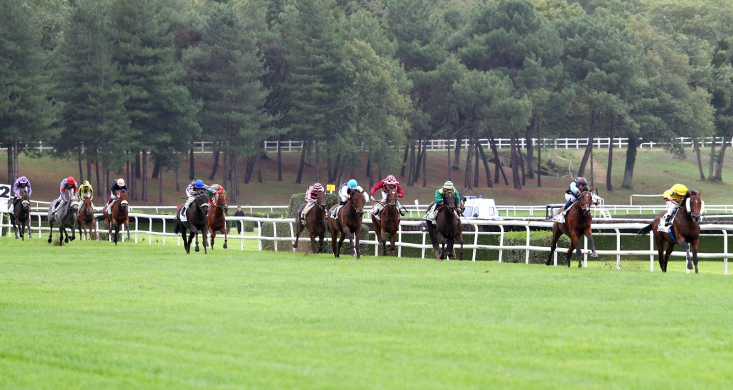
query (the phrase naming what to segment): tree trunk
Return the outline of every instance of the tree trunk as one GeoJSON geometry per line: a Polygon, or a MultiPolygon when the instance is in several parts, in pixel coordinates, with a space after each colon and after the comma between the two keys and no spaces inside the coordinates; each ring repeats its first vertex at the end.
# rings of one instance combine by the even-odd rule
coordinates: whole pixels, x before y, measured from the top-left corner
{"type": "Polygon", "coordinates": [[[91,152],[87,150],[86,161],[87,175],[87,179],[91,184],[92,180],[91,163],[91,161],[89,158],[91,152]]]}
{"type": "Polygon", "coordinates": [[[327,166],[327,180],[331,180],[330,179],[332,175],[332,161],[330,151],[330,147],[327,146],[326,153],[327,160],[326,158],[327,166]]]}
{"type": "Polygon", "coordinates": [[[83,171],[82,158],[82,154],[81,147],[79,147],[78,150],[78,159],[79,177],[79,181],[83,183],[84,179],[83,171]]]}
{"type": "MultiPolygon", "coordinates": [[[[531,124],[527,129],[525,133],[525,138],[527,145],[526,161],[527,167],[526,177],[530,178],[530,179],[534,178],[533,171],[532,167],[533,167],[534,152],[532,139],[533,131],[536,129],[537,123],[539,120],[538,115],[535,113],[532,118],[531,124]]],[[[524,177],[523,179],[523,186],[524,184],[524,177]]]]}
{"type": "Polygon", "coordinates": [[[543,144],[540,137],[539,132],[539,123],[538,126],[538,131],[537,135],[538,141],[538,147],[537,168],[537,186],[541,188],[541,175],[542,177],[541,168],[541,152],[544,145],[543,144]]]}
{"type": "Polygon", "coordinates": [[[488,163],[487,157],[480,142],[480,140],[477,144],[478,151],[481,157],[485,171],[488,189],[493,187],[493,183],[491,179],[490,169],[488,163]]]}
{"type": "Polygon", "coordinates": [[[262,158],[262,151],[258,151],[256,155],[256,160],[257,176],[257,180],[258,184],[263,182],[262,175],[262,166],[261,162],[262,158]]]}
{"type": "Polygon", "coordinates": [[[494,139],[493,134],[490,129],[487,131],[487,135],[494,157],[495,161],[495,165],[494,182],[495,184],[499,183],[499,174],[500,172],[506,186],[508,186],[508,181],[502,166],[501,163],[496,145],[494,139]]]}
{"type": "Polygon", "coordinates": [[[320,157],[320,151],[319,146],[320,148],[319,141],[317,140],[313,142],[315,142],[315,176],[316,182],[320,183],[321,181],[321,176],[320,157]]]}
{"type": "Polygon", "coordinates": [[[256,155],[248,158],[247,161],[246,169],[244,179],[244,184],[248,184],[251,178],[252,173],[254,169],[256,155]]]}
{"type": "Polygon", "coordinates": [[[282,181],[282,158],[281,154],[282,146],[281,148],[282,139],[282,135],[278,135],[277,152],[278,172],[278,181],[282,181]]]}
{"type": "MultiPolygon", "coordinates": [[[[132,166],[131,178],[130,183],[130,187],[131,197],[133,201],[137,201],[137,179],[136,172],[140,169],[138,168],[139,162],[139,152],[135,151],[130,152],[134,153],[135,157],[132,166]]],[[[104,165],[105,172],[107,167],[104,165]]]]}
{"type": "Polygon", "coordinates": [[[312,159],[312,148],[313,146],[310,142],[306,144],[309,146],[307,147],[306,154],[305,165],[309,167],[313,166],[312,165],[311,163],[312,159]]]}
{"type": "Polygon", "coordinates": [[[610,142],[609,147],[608,162],[606,180],[606,187],[609,192],[613,191],[612,180],[613,151],[613,144],[615,124],[615,119],[616,121],[615,115],[611,115],[610,122],[610,127],[609,132],[610,142]]]}
{"type": "Polygon", "coordinates": [[[474,179],[473,186],[477,188],[478,186],[479,188],[479,160],[478,155],[479,157],[478,147],[478,143],[477,141],[474,145],[475,150],[474,152],[475,156],[474,161],[474,179]]]}
{"type": "MultiPolygon", "coordinates": [[[[473,134],[472,133],[468,141],[468,145],[465,165],[464,180],[464,190],[472,190],[473,188],[471,181],[472,171],[472,165],[474,152],[475,148],[473,144],[474,140],[473,134]]],[[[471,133],[475,132],[472,128],[471,133]]]]}
{"type": "Polygon", "coordinates": [[[332,174],[329,178],[329,182],[334,183],[332,182],[336,182],[338,175],[340,167],[340,153],[339,153],[336,158],[334,165],[332,174]]]}
{"type": "Polygon", "coordinates": [[[107,198],[106,193],[107,189],[103,188],[100,188],[101,184],[100,183],[100,171],[98,158],[98,154],[96,152],[95,155],[95,171],[96,187],[98,191],[102,194],[103,194],[103,198],[106,200],[107,198]]]}
{"type": "Polygon", "coordinates": [[[622,188],[629,189],[633,189],[632,181],[637,151],[638,143],[639,142],[638,138],[629,137],[628,144],[624,176],[622,184],[622,188]]]}
{"type": "Polygon", "coordinates": [[[517,157],[516,131],[512,130],[511,135],[511,161],[512,169],[513,185],[514,189],[521,190],[521,185],[519,173],[519,161],[517,157]]]}
{"type": "Polygon", "coordinates": [[[239,193],[238,170],[238,163],[237,165],[238,160],[236,152],[232,152],[230,159],[231,169],[231,177],[230,184],[231,188],[229,190],[229,198],[232,202],[236,202],[236,197],[239,193]]]}
{"type": "Polygon", "coordinates": [[[400,177],[404,177],[405,176],[405,172],[406,166],[409,150],[409,140],[408,138],[408,142],[405,146],[405,152],[404,152],[402,164],[400,173],[400,177]]]}
{"type": "Polygon", "coordinates": [[[13,147],[12,145],[8,145],[7,152],[7,163],[8,167],[7,176],[7,182],[12,184],[15,180],[13,178],[13,150],[12,152],[13,147]]]}
{"type": "MultiPolygon", "coordinates": [[[[422,160],[423,174],[422,176],[423,178],[422,188],[427,186],[426,177],[426,166],[427,156],[426,153],[422,160]]],[[[381,174],[380,173],[380,178],[384,177],[381,174]]],[[[380,172],[381,170],[381,165],[380,167],[380,172]]]]}
{"type": "Polygon", "coordinates": [[[158,179],[160,174],[161,167],[161,163],[160,162],[161,158],[159,157],[154,159],[154,166],[153,171],[151,177],[153,179],[158,179]]]}
{"type": "Polygon", "coordinates": [[[372,186],[373,187],[375,183],[374,176],[375,178],[374,161],[375,160],[371,159],[370,158],[369,169],[369,173],[370,171],[369,178],[369,188],[365,191],[369,192],[372,186]]]}
{"type": "Polygon", "coordinates": [[[175,170],[175,176],[176,192],[180,192],[179,177],[179,167],[176,167],[175,170]]]}
{"type": "Polygon", "coordinates": [[[135,178],[140,179],[141,177],[141,167],[140,158],[141,158],[139,149],[138,151],[137,149],[135,152],[135,178]]]}
{"type": "Polygon", "coordinates": [[[147,193],[148,195],[147,170],[147,165],[148,159],[147,150],[143,149],[142,152],[142,201],[148,202],[148,198],[147,193]]]}
{"type": "Polygon", "coordinates": [[[218,170],[219,165],[220,151],[218,146],[214,152],[214,156],[213,157],[214,161],[211,173],[208,178],[209,182],[215,179],[216,174],[218,170]]]}
{"type": "Polygon", "coordinates": [[[583,176],[586,165],[589,159],[590,155],[592,151],[594,135],[596,120],[596,114],[594,108],[591,108],[590,115],[590,126],[588,136],[588,143],[579,168],[577,176],[583,176]]]}
{"type": "Polygon", "coordinates": [[[371,157],[368,157],[368,158],[365,169],[365,177],[371,177],[372,161],[371,157]]]}
{"type": "Polygon", "coordinates": [[[709,169],[708,178],[713,181],[716,179],[714,173],[714,163],[716,156],[715,152],[716,148],[715,141],[715,137],[713,137],[713,141],[711,147],[710,157],[709,162],[709,169]]]}
{"type": "MultiPolygon", "coordinates": [[[[456,142],[454,152],[454,159],[452,169],[456,170],[460,170],[460,154],[461,150],[462,136],[463,132],[462,127],[458,127],[462,129],[456,132],[456,142]]],[[[459,126],[461,126],[460,123],[459,126]]]]}
{"type": "MultiPolygon", "coordinates": [[[[125,171],[126,177],[126,183],[131,183],[130,177],[131,173],[131,166],[129,161],[127,161],[126,164],[126,173],[125,171]]],[[[125,152],[128,154],[129,154],[127,151],[125,152]]]]}
{"type": "Polygon", "coordinates": [[[161,172],[160,171],[158,176],[159,186],[159,204],[163,205],[163,183],[162,176],[163,176],[161,172]]]}
{"type": "Polygon", "coordinates": [[[423,150],[422,134],[420,134],[418,142],[417,151],[417,155],[416,168],[414,171],[414,177],[413,181],[416,183],[418,180],[420,176],[420,169],[422,165],[422,152],[423,154],[422,148],[423,150]]]}
{"type": "Polygon", "coordinates": [[[448,169],[448,180],[451,181],[452,181],[451,174],[452,169],[451,168],[451,158],[450,147],[447,147],[448,157],[447,165],[448,169]]]}
{"type": "Polygon", "coordinates": [[[408,179],[408,183],[407,185],[411,187],[414,183],[414,173],[416,157],[415,156],[415,143],[411,141],[410,152],[410,165],[408,179]]]}
{"type": "Polygon", "coordinates": [[[110,196],[106,194],[110,187],[106,184],[109,182],[109,172],[106,168],[103,171],[103,176],[102,180],[103,184],[102,192],[104,199],[108,199],[110,196]]]}
{"type": "Polygon", "coordinates": [[[222,184],[223,188],[228,188],[228,176],[229,172],[228,167],[229,169],[228,163],[229,163],[228,159],[229,155],[228,157],[229,152],[225,151],[223,153],[222,175],[222,181],[221,186],[222,184]]]}
{"type": "Polygon", "coordinates": [[[195,180],[195,172],[194,155],[194,151],[193,147],[192,147],[189,152],[189,180],[195,180]]]}
{"type": "Polygon", "coordinates": [[[306,144],[308,144],[304,141],[299,164],[298,172],[295,183],[297,184],[301,184],[302,183],[302,179],[305,162],[306,148],[306,144]]]}
{"type": "Polygon", "coordinates": [[[716,164],[715,177],[716,180],[722,182],[722,173],[724,160],[726,151],[728,144],[725,140],[725,137],[723,137],[721,147],[716,164]]]}
{"type": "Polygon", "coordinates": [[[525,159],[520,147],[518,146],[518,157],[520,165],[521,173],[521,184],[522,186],[526,186],[526,180],[525,163],[525,159]]]}
{"type": "Polygon", "coordinates": [[[693,146],[696,153],[696,155],[698,166],[700,178],[700,180],[705,180],[705,178],[702,164],[701,159],[701,155],[700,146],[696,138],[694,136],[693,139],[693,146]]]}
{"type": "Polygon", "coordinates": [[[13,157],[14,161],[13,168],[13,180],[9,183],[12,185],[19,176],[18,173],[18,150],[19,150],[17,137],[16,137],[14,142],[15,144],[13,150],[13,157]]]}

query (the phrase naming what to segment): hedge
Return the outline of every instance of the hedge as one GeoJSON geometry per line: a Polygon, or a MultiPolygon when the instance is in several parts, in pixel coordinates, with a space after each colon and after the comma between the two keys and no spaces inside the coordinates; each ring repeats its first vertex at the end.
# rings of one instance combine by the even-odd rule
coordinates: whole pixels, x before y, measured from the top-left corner
{"type": "MultiPolygon", "coordinates": [[[[267,222],[261,224],[261,236],[266,237],[273,237],[274,230],[272,225],[277,225],[277,237],[290,237],[291,233],[289,222],[275,223],[267,222]]],[[[286,241],[278,241],[277,252],[292,252],[292,241],[288,240],[286,241]]],[[[303,253],[313,253],[313,249],[309,240],[307,241],[300,241],[299,246],[296,251],[303,253]]],[[[326,232],[324,239],[324,253],[333,254],[331,243],[325,239],[330,237],[330,233],[326,232]]],[[[274,241],[262,239],[262,246],[263,250],[274,251],[274,241]]],[[[346,238],[342,246],[341,251],[341,255],[350,255],[350,246],[348,242],[348,238],[346,238]]],[[[368,240],[369,232],[368,226],[363,224],[362,229],[361,240],[368,240]]],[[[360,244],[360,250],[362,255],[367,254],[368,244],[360,244]]],[[[310,232],[305,228],[301,233],[300,238],[310,238],[310,232]]],[[[316,245],[319,239],[316,238],[316,245]]]]}
{"type": "MultiPolygon", "coordinates": [[[[551,247],[552,232],[546,231],[530,231],[530,246],[551,247]]],[[[503,250],[502,261],[508,263],[525,263],[526,250],[503,250]]],[[[507,232],[504,236],[504,245],[526,245],[526,232],[507,232]]],[[[538,251],[533,251],[529,250],[529,264],[543,264],[550,252],[538,251]]],[[[570,239],[564,235],[558,241],[558,248],[560,252],[558,258],[558,263],[565,263],[565,256],[562,255],[567,252],[561,248],[568,248],[570,244],[570,239]]]]}
{"type": "MultiPolygon", "coordinates": [[[[298,193],[291,196],[289,203],[288,210],[288,214],[289,218],[294,218],[298,210],[303,203],[305,203],[305,193],[298,193]]],[[[326,193],[327,205],[327,210],[331,210],[331,207],[339,203],[338,196],[333,193],[326,193]]]]}

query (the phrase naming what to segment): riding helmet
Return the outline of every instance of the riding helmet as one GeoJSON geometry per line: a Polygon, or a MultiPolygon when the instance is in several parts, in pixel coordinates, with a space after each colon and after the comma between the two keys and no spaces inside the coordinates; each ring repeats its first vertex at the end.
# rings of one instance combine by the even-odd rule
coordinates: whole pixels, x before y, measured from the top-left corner
{"type": "Polygon", "coordinates": [[[444,188],[454,188],[454,186],[452,182],[453,181],[448,180],[450,181],[446,181],[443,185],[444,188]]]}
{"type": "Polygon", "coordinates": [[[66,180],[67,184],[71,185],[75,185],[76,183],[74,178],[72,177],[68,177],[66,180]]]}
{"type": "Polygon", "coordinates": [[[199,189],[204,188],[204,182],[201,180],[196,180],[194,184],[194,187],[199,189]]]}
{"type": "Polygon", "coordinates": [[[352,179],[348,181],[347,186],[352,189],[356,189],[358,186],[358,184],[356,180],[354,179],[352,179]]]}
{"type": "Polygon", "coordinates": [[[82,186],[91,186],[91,185],[88,180],[85,180],[82,184],[82,186]]]}
{"type": "Polygon", "coordinates": [[[21,176],[18,180],[19,183],[22,184],[27,184],[29,181],[28,180],[25,176],[21,176]]]}
{"type": "Polygon", "coordinates": [[[587,186],[587,180],[583,177],[578,177],[577,179],[576,177],[576,182],[578,185],[587,186]]]}
{"type": "Polygon", "coordinates": [[[121,178],[117,180],[117,184],[119,187],[123,187],[125,186],[125,182],[124,179],[121,178]]]}
{"type": "Polygon", "coordinates": [[[315,183],[313,187],[315,188],[313,189],[319,190],[323,189],[323,187],[321,183],[315,183]]]}
{"type": "Polygon", "coordinates": [[[397,179],[392,175],[388,175],[385,179],[384,182],[387,184],[395,184],[397,183],[397,179]]]}

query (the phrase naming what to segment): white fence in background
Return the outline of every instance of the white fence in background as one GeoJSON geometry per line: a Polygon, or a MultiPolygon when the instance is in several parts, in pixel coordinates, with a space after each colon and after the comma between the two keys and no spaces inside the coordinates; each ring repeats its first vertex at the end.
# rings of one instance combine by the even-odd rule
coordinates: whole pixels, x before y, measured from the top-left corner
{"type": "MultiPolygon", "coordinates": [[[[589,143],[589,138],[531,138],[532,146],[548,149],[576,149],[585,148],[589,143]]],[[[415,145],[425,145],[428,151],[444,151],[455,149],[456,142],[460,142],[461,149],[467,149],[469,145],[469,139],[430,139],[432,140],[415,141],[415,145]]],[[[305,141],[299,140],[286,140],[284,141],[264,141],[265,151],[277,151],[279,143],[283,152],[301,152],[305,141]]],[[[733,146],[733,138],[729,139],[722,137],[699,137],[698,141],[701,147],[709,146],[713,144],[721,145],[725,142],[733,146]]],[[[210,141],[194,141],[193,153],[210,153],[214,151],[215,143],[210,141]]],[[[54,150],[54,148],[47,146],[42,142],[20,143],[18,147],[22,150],[34,150],[41,151],[54,150]]],[[[608,148],[611,143],[611,139],[607,137],[598,137],[593,139],[593,147],[598,148],[608,148]]],[[[684,147],[693,147],[693,137],[676,137],[673,142],[684,147]]],[[[501,138],[495,138],[495,143],[498,149],[511,148],[511,139],[501,138]]],[[[651,141],[640,144],[640,148],[659,148],[669,144],[666,142],[658,142],[651,141]]],[[[622,148],[628,146],[628,138],[613,138],[614,147],[622,148]]],[[[518,138],[517,143],[521,149],[526,149],[528,141],[524,138],[518,138]]],[[[490,148],[489,139],[483,138],[478,140],[484,148],[490,148]]],[[[8,150],[3,145],[0,150],[8,150]]]]}
{"type": "MultiPolygon", "coordinates": [[[[530,246],[530,228],[550,229],[552,222],[540,221],[525,221],[515,220],[495,221],[463,219],[463,223],[472,227],[464,232],[464,250],[480,249],[499,250],[498,261],[502,262],[503,250],[525,250],[525,263],[529,263],[529,251],[550,251],[548,247],[530,246]],[[504,245],[505,226],[523,227],[526,231],[526,245],[504,245]],[[478,245],[479,235],[499,235],[499,245],[478,245]],[[477,226],[497,226],[501,232],[480,232],[477,226]]],[[[243,235],[231,234],[227,237],[232,241],[240,240],[240,249],[244,250],[244,240],[258,240],[258,249],[262,251],[262,240],[272,241],[276,251],[280,242],[290,248],[294,241],[295,233],[294,219],[243,217],[229,217],[228,221],[251,221],[257,225],[257,235],[243,235]],[[284,237],[277,237],[277,224],[289,224],[289,234],[284,237]],[[274,237],[266,237],[261,235],[263,225],[273,223],[274,237]]],[[[147,235],[148,244],[152,244],[153,238],[160,239],[164,245],[170,240],[175,238],[176,244],[181,245],[180,235],[167,232],[168,225],[174,223],[175,215],[163,215],[130,213],[130,232],[132,240],[136,243],[147,235]],[[156,223],[162,223],[162,231],[153,228],[156,223]],[[146,220],[147,224],[143,222],[139,220],[146,220]]],[[[617,269],[621,268],[621,255],[649,255],[650,263],[650,271],[654,272],[654,255],[657,253],[654,248],[653,235],[649,236],[649,250],[622,250],[622,237],[634,234],[620,233],[621,229],[642,229],[647,223],[624,223],[618,224],[602,223],[594,224],[593,229],[600,232],[594,236],[608,235],[616,237],[616,250],[596,250],[599,255],[616,255],[617,269]]],[[[400,229],[398,235],[396,256],[402,257],[402,248],[416,248],[421,250],[421,258],[432,258],[432,247],[426,233],[421,231],[404,231],[400,229]],[[403,235],[421,235],[420,244],[402,242],[403,235]]],[[[728,275],[728,258],[732,256],[728,247],[728,235],[733,229],[733,225],[715,225],[701,224],[702,236],[709,236],[711,231],[721,231],[724,239],[724,247],[722,253],[698,253],[699,258],[722,259],[724,264],[724,274],[728,275]]],[[[31,230],[43,239],[48,232],[48,224],[42,220],[46,213],[33,211],[31,230]]],[[[374,255],[379,252],[378,243],[372,231],[370,237],[360,243],[374,246],[374,255]]],[[[4,220],[4,215],[0,214],[0,237],[4,233],[11,238],[11,232],[4,220]]],[[[423,221],[402,221],[400,226],[421,226],[423,221]]],[[[585,266],[587,267],[587,257],[590,252],[587,247],[587,240],[584,239],[583,253],[585,266]]],[[[567,249],[559,248],[555,253],[554,262],[556,266],[558,253],[564,257],[567,249]]],[[[676,250],[672,256],[685,256],[684,252],[676,250]]],[[[309,243],[309,237],[301,237],[300,241],[309,243]]],[[[473,250],[472,261],[476,261],[476,251],[473,250]]],[[[121,233],[123,243],[127,235],[121,233]]],[[[330,246],[330,237],[325,239],[330,246]]]]}

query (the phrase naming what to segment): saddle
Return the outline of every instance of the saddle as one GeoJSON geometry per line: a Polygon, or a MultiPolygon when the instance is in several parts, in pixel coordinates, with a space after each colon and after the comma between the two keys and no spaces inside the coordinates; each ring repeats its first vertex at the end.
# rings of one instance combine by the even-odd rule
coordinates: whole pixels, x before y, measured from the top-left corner
{"type": "Polygon", "coordinates": [[[180,206],[178,210],[178,215],[181,222],[187,222],[187,218],[186,213],[187,209],[185,206],[185,204],[180,206]]]}

